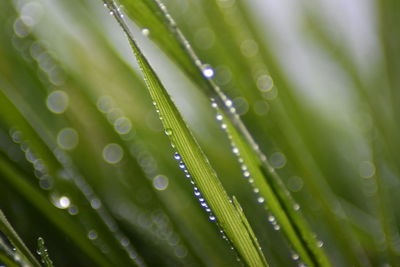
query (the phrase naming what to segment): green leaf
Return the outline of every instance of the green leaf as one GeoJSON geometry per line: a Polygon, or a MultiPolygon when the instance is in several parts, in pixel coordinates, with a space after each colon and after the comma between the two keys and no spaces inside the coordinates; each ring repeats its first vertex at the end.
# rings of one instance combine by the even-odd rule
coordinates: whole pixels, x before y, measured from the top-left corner
{"type": "Polygon", "coordinates": [[[22,240],[18,235],[6,218],[1,209],[0,211],[0,232],[1,232],[7,236],[7,237],[16,249],[18,254],[22,256],[23,258],[22,260],[27,262],[28,263],[32,266],[38,266],[40,267],[40,264],[30,251],[26,246],[22,240]]]}
{"type": "Polygon", "coordinates": [[[166,133],[170,140],[173,147],[178,153],[175,157],[180,160],[180,167],[186,170],[193,180],[195,188],[197,187],[211,208],[212,212],[210,216],[210,220],[215,220],[215,218],[239,254],[249,266],[265,266],[266,264],[263,254],[254,244],[252,239],[253,233],[246,228],[249,226],[244,224],[242,218],[243,215],[237,211],[223,187],[205,155],[197,143],[192,134],[186,125],[178,110],[157,76],[136,44],[130,31],[114,2],[110,1],[104,1],[126,34],[128,38],[142,72],[148,89],[164,127],[166,133]]]}
{"type": "Polygon", "coordinates": [[[195,76],[197,80],[202,79],[203,83],[207,84],[208,94],[215,98],[215,105],[222,108],[218,111],[223,114],[227,121],[228,128],[234,142],[243,153],[243,159],[255,181],[256,186],[259,188],[261,197],[266,200],[263,204],[275,215],[285,234],[303,261],[311,266],[318,264],[322,266],[330,266],[329,260],[325,254],[324,250],[318,247],[318,243],[306,222],[301,213],[292,209],[296,205],[282,181],[273,168],[269,164],[264,155],[250,133],[247,128],[232,108],[232,102],[221,90],[213,80],[204,73],[204,66],[177,25],[161,1],[156,0],[147,4],[147,8],[143,8],[146,13],[146,18],[139,10],[140,1],[134,3],[127,3],[128,14],[132,14],[135,21],[139,21],[142,26],[147,22],[152,30],[156,29],[156,33],[152,37],[160,44],[163,49],[179,63],[181,68],[188,73],[185,62],[190,60],[191,64],[189,69],[198,71],[195,76]],[[160,36],[166,35],[165,30],[168,30],[170,34],[164,38],[158,36],[159,31],[163,31],[160,36]],[[164,41],[172,36],[176,39],[169,42],[164,41]],[[147,15],[152,18],[147,20],[147,15]],[[178,43],[181,48],[176,48],[178,43]],[[186,61],[182,59],[186,55],[186,61]]]}

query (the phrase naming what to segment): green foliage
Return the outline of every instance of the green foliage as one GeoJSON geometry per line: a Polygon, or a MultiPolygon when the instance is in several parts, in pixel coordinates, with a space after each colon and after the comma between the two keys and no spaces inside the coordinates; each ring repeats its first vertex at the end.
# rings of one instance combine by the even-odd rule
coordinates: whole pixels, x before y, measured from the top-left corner
{"type": "Polygon", "coordinates": [[[104,0],[66,1],[36,0],[0,0],[0,227],[0,265],[13,266],[385,266],[397,266],[400,261],[399,211],[395,207],[400,200],[398,156],[399,66],[399,5],[393,0],[373,1],[369,3],[312,1],[289,2],[229,0],[184,1],[180,0],[104,0]]]}

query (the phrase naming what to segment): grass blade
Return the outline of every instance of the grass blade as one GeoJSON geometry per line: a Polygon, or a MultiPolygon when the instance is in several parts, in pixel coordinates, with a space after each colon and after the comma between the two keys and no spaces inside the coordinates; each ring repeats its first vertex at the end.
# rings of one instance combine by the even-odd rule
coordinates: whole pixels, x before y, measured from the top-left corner
{"type": "Polygon", "coordinates": [[[250,266],[265,266],[266,262],[262,253],[259,247],[254,245],[252,238],[254,235],[251,230],[244,224],[240,214],[232,203],[217,177],[215,172],[210,165],[206,157],[189,130],[179,112],[165,89],[135,42],[131,33],[114,2],[110,1],[104,1],[126,34],[128,38],[144,77],[147,87],[157,109],[163,124],[166,133],[170,139],[172,145],[177,152],[175,158],[180,160],[180,166],[193,180],[195,187],[197,187],[211,207],[210,216],[210,220],[217,220],[222,229],[223,229],[241,257],[250,266]]]}
{"type": "Polygon", "coordinates": [[[19,254],[20,255],[22,256],[24,261],[28,262],[30,265],[35,266],[41,266],[40,264],[30,251],[26,246],[22,240],[18,235],[6,218],[3,212],[0,209],[0,232],[1,232],[7,236],[10,241],[14,246],[19,254]]]}
{"type": "MultiPolygon", "coordinates": [[[[256,183],[260,190],[260,194],[269,202],[268,205],[276,215],[278,221],[281,225],[285,233],[295,249],[306,263],[312,266],[316,264],[323,266],[329,266],[330,264],[324,252],[319,246],[301,213],[293,210],[293,206],[297,204],[291,198],[290,194],[281,181],[281,179],[267,161],[265,156],[240,118],[236,113],[232,105],[232,101],[226,96],[212,79],[212,74],[208,75],[204,65],[191,47],[188,41],[180,30],[162,2],[158,0],[156,0],[146,6],[159,16],[154,15],[158,21],[152,25],[158,31],[161,26],[169,31],[171,35],[175,37],[174,43],[178,43],[181,47],[180,52],[175,51],[173,55],[177,62],[183,62],[180,57],[174,56],[185,54],[187,58],[191,63],[191,70],[197,69],[196,79],[201,81],[207,85],[209,96],[214,97],[216,106],[220,107],[220,111],[229,121],[231,135],[235,136],[236,141],[240,141],[240,146],[242,150],[246,146],[246,151],[245,155],[247,164],[252,167],[252,175],[258,178],[256,183]]],[[[156,41],[171,55],[169,48],[172,44],[166,44],[162,39],[155,36],[156,41]]],[[[136,21],[140,21],[143,26],[147,20],[137,12],[137,17],[132,17],[136,21]]],[[[128,8],[133,6],[132,14],[136,14],[137,10],[137,6],[127,4],[128,8]]],[[[180,66],[188,73],[189,71],[184,68],[185,64],[180,66]]],[[[147,22],[152,23],[149,19],[147,22]]]]}

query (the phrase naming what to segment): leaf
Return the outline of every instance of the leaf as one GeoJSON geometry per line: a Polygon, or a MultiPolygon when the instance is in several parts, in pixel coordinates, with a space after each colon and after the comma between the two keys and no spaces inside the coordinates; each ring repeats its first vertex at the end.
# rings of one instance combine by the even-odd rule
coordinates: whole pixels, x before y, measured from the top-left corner
{"type": "Polygon", "coordinates": [[[7,237],[16,249],[18,254],[22,256],[23,258],[22,260],[27,262],[31,265],[34,266],[38,266],[40,267],[40,264],[30,251],[26,246],[22,240],[18,235],[6,218],[1,209],[0,211],[0,232],[1,232],[7,236],[7,237]]]}
{"type": "MultiPolygon", "coordinates": [[[[290,241],[295,249],[300,255],[301,259],[311,266],[318,264],[322,266],[329,266],[330,264],[323,250],[317,246],[317,241],[301,213],[297,211],[293,211],[294,202],[285,186],[275,171],[269,164],[265,156],[240,118],[236,113],[232,105],[232,101],[226,96],[205,71],[204,66],[177,25],[162,2],[158,0],[146,4],[145,13],[153,19],[147,20],[139,11],[138,7],[139,3],[134,4],[125,3],[129,14],[134,14],[133,19],[143,25],[147,22],[152,26],[151,30],[156,29],[156,32],[162,31],[161,28],[170,32],[170,36],[174,36],[176,40],[166,43],[163,38],[159,37],[155,33],[154,38],[168,54],[172,56],[177,62],[181,62],[181,68],[186,72],[185,63],[181,58],[184,54],[191,63],[191,70],[197,69],[197,80],[202,79],[207,85],[208,91],[205,92],[214,97],[214,105],[220,108],[219,112],[223,114],[226,120],[230,134],[243,154],[243,159],[246,165],[248,165],[250,172],[254,177],[256,186],[260,189],[260,194],[265,201],[264,204],[267,209],[270,208],[283,231],[290,241]],[[181,49],[173,48],[169,48],[175,44],[180,44],[181,49]]],[[[162,34],[166,35],[165,31],[162,34]]]]}
{"type": "Polygon", "coordinates": [[[261,251],[253,245],[252,235],[243,223],[241,216],[238,212],[225,191],[216,174],[210,165],[207,159],[191,133],[173,102],[158,78],[136,44],[130,31],[114,2],[110,1],[104,1],[126,34],[128,38],[132,48],[144,77],[145,82],[159,114],[166,133],[170,140],[173,147],[177,152],[175,158],[180,160],[180,168],[187,170],[188,175],[193,179],[194,186],[197,187],[211,208],[210,220],[215,220],[214,216],[239,254],[249,266],[265,266],[266,262],[261,251]]]}

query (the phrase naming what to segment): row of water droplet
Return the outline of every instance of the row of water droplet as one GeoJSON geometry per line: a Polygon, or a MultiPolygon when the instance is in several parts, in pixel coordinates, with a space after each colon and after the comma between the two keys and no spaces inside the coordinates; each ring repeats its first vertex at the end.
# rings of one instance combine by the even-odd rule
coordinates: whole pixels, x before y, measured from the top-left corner
{"type": "Polygon", "coordinates": [[[200,203],[201,207],[205,210],[208,215],[210,221],[214,221],[217,219],[216,218],[208,204],[204,197],[202,195],[199,189],[196,185],[183,160],[178,152],[175,152],[174,157],[175,160],[178,161],[179,167],[184,173],[187,179],[189,179],[191,184],[193,185],[194,194],[200,203]]]}
{"type": "MultiPolygon", "coordinates": [[[[221,127],[227,135],[229,140],[230,140],[232,153],[236,156],[241,168],[243,177],[247,179],[253,189],[253,191],[256,195],[256,199],[258,203],[263,204],[265,201],[264,197],[259,195],[260,190],[255,184],[250,172],[244,162],[243,158],[241,158],[239,149],[233,141],[232,137],[229,133],[227,125],[224,121],[224,115],[218,111],[219,108],[216,102],[211,98],[212,107],[217,110],[216,120],[219,122],[221,127]]],[[[269,214],[267,220],[272,226],[274,230],[279,231],[281,228],[277,221],[275,216],[268,210],[269,214]]],[[[300,266],[305,266],[305,264],[300,261],[300,257],[298,253],[297,253],[292,250],[291,256],[293,260],[298,261],[300,266]]],[[[296,211],[300,211],[300,206],[298,203],[294,203],[292,208],[296,211]]],[[[324,242],[317,240],[317,246],[322,247],[324,242]]],[[[226,104],[230,108],[232,103],[228,100],[226,104]]],[[[233,109],[231,112],[235,112],[233,109]]]]}
{"type": "Polygon", "coordinates": [[[240,261],[240,258],[238,253],[235,249],[229,238],[227,236],[223,229],[219,224],[218,221],[211,208],[202,194],[200,190],[195,183],[183,160],[181,156],[178,152],[174,152],[174,159],[179,162],[178,163],[179,167],[184,173],[187,179],[189,179],[191,184],[193,185],[193,191],[194,195],[198,200],[201,206],[207,214],[210,221],[215,222],[218,228],[221,235],[222,239],[226,241],[230,247],[231,250],[235,252],[237,260],[240,261]]]}

